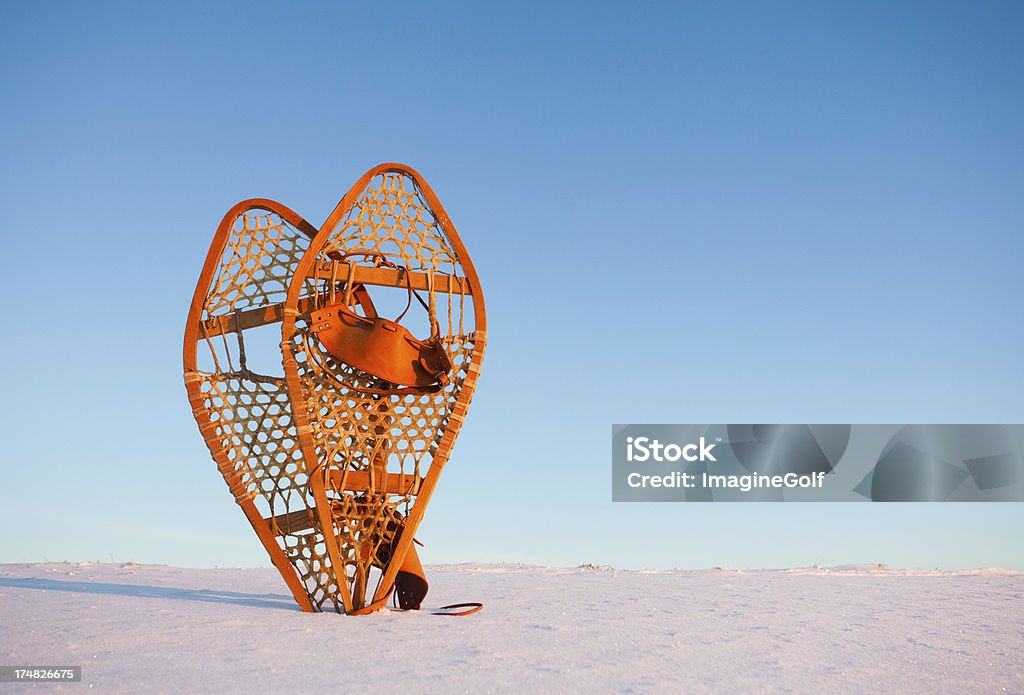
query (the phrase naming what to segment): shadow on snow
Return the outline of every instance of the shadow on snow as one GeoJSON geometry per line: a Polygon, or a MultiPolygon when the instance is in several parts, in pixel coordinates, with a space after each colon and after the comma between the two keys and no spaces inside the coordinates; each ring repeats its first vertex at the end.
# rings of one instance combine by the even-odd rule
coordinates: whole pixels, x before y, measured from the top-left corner
{"type": "Polygon", "coordinates": [[[57,580],[41,578],[0,578],[0,587],[23,588],[50,591],[104,595],[113,595],[142,598],[168,599],[209,603],[231,604],[252,607],[281,609],[299,611],[299,607],[287,597],[275,594],[253,594],[205,589],[191,589],[142,585],[57,580]]]}

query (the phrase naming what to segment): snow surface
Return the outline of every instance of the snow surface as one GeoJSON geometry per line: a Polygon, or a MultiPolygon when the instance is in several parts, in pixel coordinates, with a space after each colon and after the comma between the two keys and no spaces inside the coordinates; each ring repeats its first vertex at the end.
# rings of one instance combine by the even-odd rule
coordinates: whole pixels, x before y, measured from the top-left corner
{"type": "Polygon", "coordinates": [[[0,693],[27,689],[108,692],[523,692],[933,692],[1024,693],[1024,574],[1008,570],[910,571],[871,565],[783,570],[624,571],[592,566],[564,569],[519,565],[455,565],[427,567],[430,606],[473,599],[487,604],[482,613],[459,618],[387,611],[364,617],[300,613],[274,569],[194,569],[132,564],[62,563],[0,566],[0,665],[82,665],[82,684],[0,684],[0,693]]]}

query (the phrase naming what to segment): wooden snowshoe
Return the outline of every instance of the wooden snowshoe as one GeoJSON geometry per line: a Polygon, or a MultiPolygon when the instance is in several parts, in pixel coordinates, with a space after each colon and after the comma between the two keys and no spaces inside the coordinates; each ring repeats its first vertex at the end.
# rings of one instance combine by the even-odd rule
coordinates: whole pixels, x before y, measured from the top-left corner
{"type": "MultiPolygon", "coordinates": [[[[418,173],[400,164],[383,164],[364,174],[335,208],[296,267],[285,304],[282,337],[284,368],[300,446],[325,543],[315,559],[329,573],[323,581],[334,583],[333,595],[347,613],[373,611],[385,606],[411,549],[414,536],[463,422],[478,378],[485,345],[485,315],[482,291],[473,265],[445,210],[418,173]],[[407,312],[399,323],[421,345],[438,345],[446,352],[446,360],[431,359],[431,373],[404,385],[391,380],[392,370],[346,361],[345,346],[325,345],[311,316],[337,301],[361,311],[348,288],[364,287],[380,312],[380,297],[390,292],[399,305],[411,302],[410,291],[425,305],[423,313],[407,312]],[[439,379],[440,362],[451,364],[450,371],[439,379]]],[[[401,583],[405,601],[414,603],[427,582],[417,587],[416,572],[406,572],[401,583]]]]}

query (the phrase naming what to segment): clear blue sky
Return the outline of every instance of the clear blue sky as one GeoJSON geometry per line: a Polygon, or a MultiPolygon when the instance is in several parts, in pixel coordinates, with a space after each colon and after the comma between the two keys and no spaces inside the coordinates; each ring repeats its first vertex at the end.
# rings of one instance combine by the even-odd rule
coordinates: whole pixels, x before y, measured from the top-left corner
{"type": "Polygon", "coordinates": [[[1021,358],[1024,237],[1024,5],[1016,2],[551,4],[389,3],[7,3],[0,55],[0,197],[5,255],[2,356],[4,363],[0,561],[129,560],[199,566],[264,564],[264,553],[231,499],[190,416],[181,377],[181,340],[188,303],[214,228],[229,205],[254,195],[279,199],[318,225],[360,173],[383,160],[419,168],[446,204],[483,278],[489,312],[489,348],[476,400],[422,528],[425,561],[595,562],[625,567],[745,567],[876,562],[923,567],[1024,566],[1024,504],[618,505],[610,503],[610,435],[614,422],[1024,422],[1021,358]]]}

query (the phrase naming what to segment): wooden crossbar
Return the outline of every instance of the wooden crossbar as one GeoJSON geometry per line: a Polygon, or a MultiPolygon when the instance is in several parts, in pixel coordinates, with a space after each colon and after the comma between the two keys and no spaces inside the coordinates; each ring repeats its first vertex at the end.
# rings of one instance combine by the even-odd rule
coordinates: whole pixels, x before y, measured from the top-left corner
{"type": "MultiPolygon", "coordinates": [[[[374,493],[394,494],[405,495],[417,493],[422,480],[413,474],[397,473],[389,473],[381,471],[374,471],[374,484],[371,490],[369,471],[354,471],[350,470],[344,474],[345,484],[343,489],[353,491],[364,491],[374,493]]],[[[330,472],[330,485],[336,489],[341,482],[342,472],[333,468],[330,472]]]]}
{"type": "MultiPolygon", "coordinates": [[[[357,265],[354,274],[354,282],[369,285],[403,288],[407,287],[406,272],[409,276],[409,282],[414,290],[428,290],[428,277],[426,273],[388,268],[357,265]]],[[[468,278],[443,274],[435,274],[435,292],[446,293],[472,295],[468,278]]],[[[323,260],[316,265],[315,276],[319,279],[331,280],[332,276],[332,262],[323,260]]],[[[334,273],[334,278],[339,281],[346,281],[348,271],[348,262],[339,262],[334,273]]]]}
{"type": "Polygon", "coordinates": [[[280,535],[284,535],[291,534],[310,529],[315,527],[313,511],[309,509],[304,509],[297,511],[278,515],[264,519],[275,534],[280,535]]]}
{"type": "MultiPolygon", "coordinates": [[[[216,316],[200,323],[202,327],[197,337],[201,341],[204,335],[210,338],[275,323],[280,323],[283,319],[284,302],[225,315],[216,316]]],[[[353,282],[360,284],[403,288],[407,286],[403,271],[387,268],[380,268],[365,266],[357,266],[353,282]]],[[[444,294],[460,294],[472,295],[467,278],[447,275],[436,275],[435,280],[435,293],[444,294]]],[[[424,273],[407,271],[413,290],[428,290],[428,276],[424,273]]],[[[316,278],[331,280],[331,263],[320,263],[316,271],[316,278]]],[[[334,280],[343,281],[347,279],[347,264],[342,263],[337,270],[334,280]]],[[[307,313],[311,308],[311,300],[307,298],[299,300],[298,309],[300,313],[307,313]]]]}
{"type": "MultiPolygon", "coordinates": [[[[415,475],[380,472],[375,472],[374,477],[375,484],[371,490],[369,471],[348,471],[345,477],[345,490],[381,494],[393,494],[408,495],[417,493],[422,480],[415,475]]],[[[285,513],[264,519],[276,535],[283,535],[301,532],[315,527],[315,514],[309,508],[297,511],[285,513]]],[[[340,482],[342,475],[341,471],[332,470],[330,474],[331,486],[336,488],[340,482]]]]}
{"type": "MultiPolygon", "coordinates": [[[[230,333],[280,322],[283,320],[284,303],[277,303],[268,306],[242,311],[231,314],[215,316],[202,322],[198,338],[202,341],[204,333],[209,337],[214,337],[223,334],[230,333]]],[[[299,301],[299,312],[304,313],[311,309],[311,300],[307,298],[299,301]]]]}

